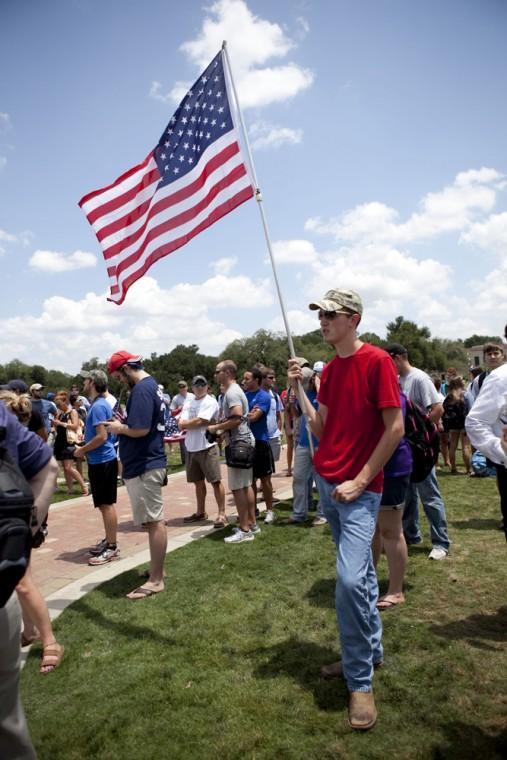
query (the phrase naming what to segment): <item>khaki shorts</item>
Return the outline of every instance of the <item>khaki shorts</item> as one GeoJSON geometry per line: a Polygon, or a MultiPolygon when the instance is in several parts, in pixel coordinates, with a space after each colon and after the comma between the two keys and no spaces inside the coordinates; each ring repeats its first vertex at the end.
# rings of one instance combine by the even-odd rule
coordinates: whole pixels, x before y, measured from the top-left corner
{"type": "Polygon", "coordinates": [[[162,521],[164,517],[162,494],[161,489],[165,479],[166,473],[165,468],[148,470],[140,476],[129,479],[125,479],[125,483],[131,504],[134,524],[139,525],[145,523],[162,521]]]}
{"type": "Polygon", "coordinates": [[[278,462],[280,458],[281,450],[281,440],[279,436],[275,438],[270,438],[269,443],[272,453],[274,462],[278,462]]]}
{"type": "Polygon", "coordinates": [[[234,468],[228,467],[228,480],[229,490],[232,492],[245,488],[252,485],[253,477],[253,468],[246,469],[234,468]]]}
{"type": "Polygon", "coordinates": [[[187,482],[194,483],[205,479],[209,483],[216,483],[221,481],[221,475],[218,446],[216,444],[206,450],[194,452],[187,451],[186,456],[186,468],[187,482]]]}

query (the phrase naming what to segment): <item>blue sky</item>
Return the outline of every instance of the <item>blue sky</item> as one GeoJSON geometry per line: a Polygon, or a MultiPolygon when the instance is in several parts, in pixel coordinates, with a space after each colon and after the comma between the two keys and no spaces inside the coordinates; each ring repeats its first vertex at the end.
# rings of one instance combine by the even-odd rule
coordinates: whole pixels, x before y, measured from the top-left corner
{"type": "Polygon", "coordinates": [[[98,244],[77,202],[85,193],[104,186],[145,157],[154,146],[176,106],[184,84],[193,82],[226,37],[252,147],[291,325],[296,334],[317,327],[307,303],[333,285],[356,287],[365,301],[364,328],[383,334],[387,322],[400,314],[429,326],[435,336],[463,338],[475,332],[500,333],[507,317],[501,307],[507,299],[506,68],[505,39],[507,4],[501,0],[452,0],[417,3],[406,0],[308,0],[276,3],[236,0],[181,5],[161,0],[8,0],[0,6],[0,258],[2,269],[0,363],[16,358],[74,372],[91,356],[105,357],[120,347],[145,354],[167,352],[178,343],[197,343],[204,352],[219,352],[229,340],[262,328],[283,329],[255,201],[250,201],[151,269],[119,307],[106,301],[108,281],[98,244]]]}

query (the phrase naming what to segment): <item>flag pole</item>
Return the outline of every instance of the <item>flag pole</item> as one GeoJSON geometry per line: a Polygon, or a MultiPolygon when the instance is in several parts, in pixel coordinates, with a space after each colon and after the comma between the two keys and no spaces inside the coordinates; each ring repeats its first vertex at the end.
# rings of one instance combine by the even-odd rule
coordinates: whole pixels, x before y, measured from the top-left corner
{"type": "MultiPolygon", "coordinates": [[[[236,108],[235,109],[239,117],[243,138],[247,152],[250,172],[255,186],[255,195],[261,218],[266,242],[283,319],[288,341],[290,356],[293,360],[296,357],[294,345],[286,312],[283,298],[278,278],[266,216],[264,210],[262,193],[259,186],[247,133],[241,110],[229,59],[226,39],[222,44],[223,53],[229,80],[231,84],[236,108]]],[[[298,380],[298,393],[301,409],[305,419],[308,435],[310,448],[312,456],[314,452],[313,442],[308,417],[305,413],[302,398],[305,393],[301,382],[298,380]]]]}

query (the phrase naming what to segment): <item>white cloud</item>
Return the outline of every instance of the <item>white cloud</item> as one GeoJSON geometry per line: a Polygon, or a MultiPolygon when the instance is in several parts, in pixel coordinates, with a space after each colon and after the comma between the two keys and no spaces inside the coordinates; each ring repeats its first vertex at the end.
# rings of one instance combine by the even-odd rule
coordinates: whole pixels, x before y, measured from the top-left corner
{"type": "Polygon", "coordinates": [[[5,133],[11,129],[12,127],[10,116],[8,113],[0,112],[0,134],[5,133]]]}
{"type": "Polygon", "coordinates": [[[309,265],[315,263],[317,259],[317,253],[314,246],[310,241],[302,239],[295,239],[293,240],[285,240],[275,241],[272,245],[274,257],[277,264],[293,264],[300,263],[309,265]]]}
{"type": "Polygon", "coordinates": [[[180,81],[176,82],[171,90],[164,94],[162,91],[162,84],[157,81],[152,81],[149,96],[154,99],[166,104],[179,103],[186,94],[191,84],[190,82],[186,82],[180,81]]]}
{"type": "Polygon", "coordinates": [[[310,27],[308,21],[303,17],[301,16],[296,18],[297,30],[297,37],[301,40],[305,38],[310,31],[310,27]]]}
{"type": "Polygon", "coordinates": [[[214,271],[218,275],[228,275],[237,264],[239,259],[236,257],[223,257],[213,262],[209,265],[214,271]]]}
{"type": "Polygon", "coordinates": [[[29,261],[29,266],[34,269],[48,273],[58,273],[97,266],[97,257],[91,253],[78,250],[69,255],[59,252],[44,250],[36,250],[29,261]]]}
{"type": "Polygon", "coordinates": [[[297,144],[301,143],[303,136],[303,130],[277,126],[269,124],[265,122],[255,122],[250,126],[249,133],[252,148],[256,149],[269,148],[277,148],[284,144],[297,144]]]}
{"type": "Polygon", "coordinates": [[[3,320],[0,336],[0,355],[7,357],[15,356],[31,364],[36,363],[73,372],[80,368],[82,362],[93,356],[103,359],[119,348],[126,348],[148,357],[152,352],[167,353],[179,343],[188,345],[196,342],[204,353],[217,354],[231,341],[242,336],[238,330],[227,326],[235,321],[231,316],[237,310],[262,308],[273,303],[270,280],[254,281],[243,275],[228,277],[218,274],[199,284],[180,283],[169,289],[162,289],[154,278],[145,276],[131,287],[126,301],[120,308],[106,300],[106,294],[89,293],[77,300],[62,296],[54,296],[44,301],[40,314],[26,314],[3,320]],[[228,310],[226,323],[212,315],[211,310],[228,310]]]}
{"type": "MultiPolygon", "coordinates": [[[[183,43],[181,49],[198,69],[202,70],[216,54],[222,45],[223,40],[227,40],[229,54],[240,101],[242,108],[263,106],[289,99],[312,85],[314,77],[312,72],[292,62],[279,66],[264,67],[273,58],[285,58],[295,46],[295,42],[288,37],[280,25],[253,14],[244,0],[218,0],[206,9],[207,14],[196,37],[183,43]]],[[[158,100],[179,102],[188,88],[187,83],[177,82],[164,96],[160,82],[152,82],[150,95],[158,100]]],[[[299,28],[307,31],[307,26],[303,19],[298,19],[299,28]]]]}
{"type": "Polygon", "coordinates": [[[3,156],[0,156],[0,171],[4,168],[7,162],[7,158],[3,156]]]}
{"type": "Polygon", "coordinates": [[[313,82],[313,75],[309,70],[303,69],[292,63],[282,66],[257,69],[244,72],[240,77],[237,85],[240,104],[242,108],[266,106],[276,102],[282,102],[288,100],[296,95],[301,91],[310,87],[313,82]]]}
{"type": "Polygon", "coordinates": [[[479,170],[471,170],[458,174],[452,184],[435,193],[428,193],[420,203],[420,211],[413,213],[406,222],[400,222],[398,211],[378,201],[362,204],[336,218],[325,221],[318,217],[308,219],[304,229],[322,234],[329,234],[340,241],[363,242],[389,242],[395,244],[403,244],[425,240],[450,232],[458,232],[464,230],[475,221],[478,215],[491,211],[495,204],[498,193],[505,186],[502,176],[496,170],[483,167],[479,170]]]}
{"type": "Polygon", "coordinates": [[[14,242],[12,243],[18,242],[18,237],[15,235],[4,230],[0,229],[0,241],[5,242],[14,242]]]}
{"type": "MultiPolygon", "coordinates": [[[[292,335],[301,335],[319,328],[319,324],[315,312],[298,310],[288,310],[287,317],[292,335]]],[[[285,333],[285,325],[281,314],[272,320],[269,326],[271,330],[285,333]]]]}
{"type": "Polygon", "coordinates": [[[491,215],[485,221],[472,224],[461,236],[460,241],[477,246],[487,251],[494,252],[501,255],[507,255],[507,212],[491,215]]]}
{"type": "Polygon", "coordinates": [[[33,237],[32,233],[28,231],[24,231],[20,233],[16,234],[8,232],[5,230],[0,229],[0,255],[2,255],[7,251],[3,244],[20,244],[25,246],[29,244],[33,237]]]}

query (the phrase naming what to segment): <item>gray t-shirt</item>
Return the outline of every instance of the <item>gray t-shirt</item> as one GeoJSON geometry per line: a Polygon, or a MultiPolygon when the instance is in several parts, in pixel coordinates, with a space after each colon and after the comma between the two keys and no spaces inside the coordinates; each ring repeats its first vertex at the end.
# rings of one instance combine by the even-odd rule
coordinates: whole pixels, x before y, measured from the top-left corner
{"type": "Polygon", "coordinates": [[[233,383],[226,391],[222,400],[221,415],[222,419],[227,419],[230,415],[232,408],[240,406],[242,410],[243,419],[238,427],[228,431],[231,441],[249,441],[254,443],[255,439],[250,429],[246,416],[249,410],[248,401],[242,389],[237,383],[233,383]]]}
{"type": "Polygon", "coordinates": [[[400,385],[401,389],[410,400],[426,411],[433,405],[441,402],[440,395],[437,391],[430,377],[423,371],[417,368],[411,368],[410,372],[405,376],[400,378],[400,385]]]}

